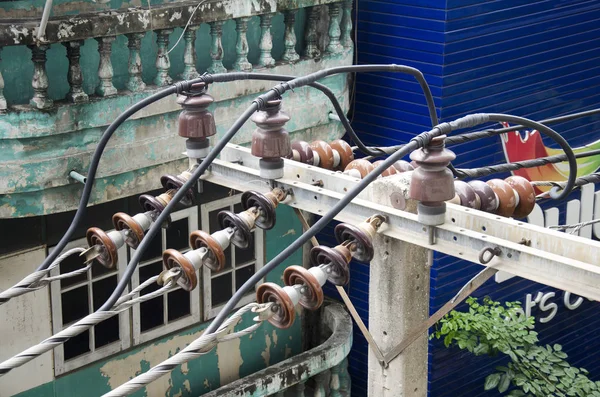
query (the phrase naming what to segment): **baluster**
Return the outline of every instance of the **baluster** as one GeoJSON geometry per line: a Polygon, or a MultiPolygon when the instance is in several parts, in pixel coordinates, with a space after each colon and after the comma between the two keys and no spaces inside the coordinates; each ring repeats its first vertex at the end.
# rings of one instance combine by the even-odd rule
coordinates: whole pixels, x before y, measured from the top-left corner
{"type": "Polygon", "coordinates": [[[223,21],[215,21],[210,23],[210,33],[212,40],[210,53],[212,61],[211,65],[208,69],[208,72],[214,74],[219,73],[223,73],[227,72],[226,68],[224,67],[222,62],[223,56],[222,35],[222,31],[223,21]]]}
{"type": "Polygon", "coordinates": [[[251,18],[245,17],[235,19],[236,25],[237,36],[236,49],[236,60],[234,63],[234,68],[239,71],[251,71],[252,67],[251,63],[247,60],[248,50],[248,43],[246,34],[247,30],[247,22],[251,18]]]}
{"type": "Polygon", "coordinates": [[[196,49],[195,51],[196,32],[201,26],[198,25],[194,26],[189,26],[184,35],[185,46],[184,53],[184,69],[182,73],[182,78],[186,80],[197,78],[199,75],[196,68],[196,49]]]}
{"type": "Polygon", "coordinates": [[[340,393],[345,397],[350,397],[351,393],[351,379],[348,370],[348,357],[345,357],[343,361],[341,362],[340,367],[340,372],[339,376],[340,380],[340,393]]]}
{"type": "Polygon", "coordinates": [[[319,9],[315,6],[307,8],[307,25],[305,31],[305,36],[306,46],[304,51],[304,55],[309,58],[318,58],[320,55],[320,51],[317,44],[317,21],[319,17],[319,9]]]}
{"type": "Polygon", "coordinates": [[[127,35],[129,52],[129,63],[128,68],[129,78],[126,84],[127,89],[133,92],[143,91],[146,86],[142,78],[142,64],[140,55],[141,41],[145,33],[133,33],[127,35]]]}
{"type": "Polygon", "coordinates": [[[327,375],[325,371],[314,376],[315,384],[314,397],[327,397],[326,395],[326,391],[325,384],[327,375]]]}
{"type": "Polygon", "coordinates": [[[157,48],[158,46],[156,65],[157,70],[157,74],[154,81],[157,86],[164,86],[169,85],[173,82],[170,76],[169,77],[170,61],[168,53],[169,36],[173,31],[173,29],[162,29],[156,31],[157,37],[157,48]]]}
{"type": "Polygon", "coordinates": [[[67,77],[68,82],[70,86],[70,89],[67,95],[67,100],[73,103],[79,103],[88,101],[88,95],[82,90],[83,77],[79,59],[80,61],[80,48],[84,41],[70,41],[63,43],[67,50],[67,57],[69,61],[69,67],[67,77]]]}
{"type": "Polygon", "coordinates": [[[97,95],[104,97],[112,96],[117,94],[117,91],[112,82],[113,74],[113,70],[111,58],[112,47],[112,43],[115,39],[114,35],[106,37],[100,37],[95,39],[98,41],[98,50],[100,57],[98,71],[99,83],[96,89],[97,95]]]}
{"type": "Polygon", "coordinates": [[[341,393],[340,392],[340,364],[337,365],[332,367],[331,370],[331,375],[329,384],[330,388],[330,390],[329,397],[342,397],[341,393]]]}
{"type": "Polygon", "coordinates": [[[305,395],[305,385],[306,381],[302,381],[300,382],[294,386],[295,396],[296,397],[304,397],[305,395]]]}
{"type": "Polygon", "coordinates": [[[264,14],[260,15],[260,19],[261,35],[259,45],[260,52],[259,61],[258,61],[260,66],[273,66],[275,62],[271,54],[272,47],[273,47],[271,31],[270,32],[271,25],[271,21],[273,14],[264,14]]]}
{"type": "Polygon", "coordinates": [[[353,48],[352,31],[352,12],[353,0],[347,0],[342,3],[343,9],[343,18],[341,24],[341,37],[340,41],[344,48],[351,50],[353,48]]]}
{"type": "Polygon", "coordinates": [[[298,60],[299,56],[295,50],[296,42],[296,37],[294,29],[296,10],[288,10],[284,12],[285,35],[284,39],[285,45],[285,50],[282,59],[288,62],[294,62],[298,60]]]}
{"type": "MultiPolygon", "coordinates": [[[[0,114],[6,113],[7,109],[7,102],[5,98],[3,93],[4,87],[4,81],[1,71],[0,73],[0,114]]],[[[1,46],[0,49],[0,53],[2,49],[2,47],[1,46]]]]}
{"type": "Polygon", "coordinates": [[[340,26],[340,9],[341,7],[339,3],[333,3],[329,5],[329,29],[328,33],[329,37],[329,43],[325,51],[329,54],[336,54],[342,52],[343,48],[340,42],[340,37],[341,33],[340,26]]]}
{"type": "Polygon", "coordinates": [[[34,90],[34,95],[30,101],[30,105],[38,109],[46,109],[52,107],[53,101],[48,96],[47,92],[49,84],[48,77],[45,66],[46,60],[46,52],[49,48],[49,45],[41,45],[39,46],[33,45],[28,47],[32,50],[32,60],[34,64],[34,72],[32,82],[32,86],[34,90]]]}

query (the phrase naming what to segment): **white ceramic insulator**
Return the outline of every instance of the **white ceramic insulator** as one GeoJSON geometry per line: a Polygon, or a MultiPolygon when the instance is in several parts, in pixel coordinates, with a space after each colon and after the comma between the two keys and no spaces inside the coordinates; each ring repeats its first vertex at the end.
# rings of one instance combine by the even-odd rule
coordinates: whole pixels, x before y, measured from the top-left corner
{"type": "Polygon", "coordinates": [[[211,235],[217,242],[223,250],[224,250],[229,247],[232,233],[231,233],[226,229],[215,232],[215,233],[211,234],[211,235]]]}
{"type": "Polygon", "coordinates": [[[108,232],[107,234],[111,241],[119,248],[123,246],[125,242],[125,238],[124,234],[120,231],[113,230],[113,231],[108,232]]]}
{"type": "Polygon", "coordinates": [[[345,174],[358,179],[362,179],[362,177],[360,173],[357,169],[350,169],[345,171],[344,170],[344,175],[345,174]]]}
{"type": "Polygon", "coordinates": [[[211,149],[212,148],[208,147],[206,148],[196,149],[192,149],[186,148],[186,153],[189,158],[194,159],[203,159],[207,157],[211,149]]]}
{"type": "Polygon", "coordinates": [[[500,202],[499,198],[495,192],[494,192],[496,207],[495,205],[494,211],[498,209],[500,202]]]}
{"type": "Polygon", "coordinates": [[[283,287],[283,289],[288,296],[289,296],[292,301],[294,306],[298,304],[300,297],[300,292],[295,288],[291,286],[287,286],[283,287]]]}
{"type": "Polygon", "coordinates": [[[327,275],[325,271],[322,268],[318,267],[312,267],[308,269],[308,272],[312,274],[318,281],[322,287],[325,283],[327,279],[327,275]]]}
{"type": "Polygon", "coordinates": [[[340,163],[340,155],[338,151],[334,149],[332,149],[333,155],[333,168],[336,168],[340,163]]]}
{"type": "Polygon", "coordinates": [[[315,166],[319,166],[320,162],[320,158],[318,153],[315,151],[313,151],[313,165],[315,166]]]}
{"type": "Polygon", "coordinates": [[[184,254],[185,257],[190,260],[196,270],[200,269],[202,265],[204,257],[206,256],[207,250],[206,248],[200,248],[195,250],[191,250],[185,253],[184,254]]]}
{"type": "Polygon", "coordinates": [[[150,216],[145,213],[139,213],[135,215],[134,214],[133,218],[144,231],[148,230],[152,222],[152,220],[150,216]]]}
{"type": "Polygon", "coordinates": [[[292,159],[295,161],[299,162],[301,159],[300,153],[297,150],[293,149],[292,150],[292,159]]]}

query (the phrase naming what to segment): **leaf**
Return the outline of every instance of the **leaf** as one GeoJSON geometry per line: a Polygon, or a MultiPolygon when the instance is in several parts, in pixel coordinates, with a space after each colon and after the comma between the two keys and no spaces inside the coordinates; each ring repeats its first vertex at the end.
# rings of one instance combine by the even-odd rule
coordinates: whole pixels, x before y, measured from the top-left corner
{"type": "Polygon", "coordinates": [[[496,373],[486,376],[484,388],[487,392],[487,390],[491,390],[497,387],[500,381],[501,375],[502,374],[496,373]]]}
{"type": "Polygon", "coordinates": [[[498,387],[498,391],[501,393],[503,393],[507,391],[510,385],[510,378],[505,374],[503,376],[502,374],[498,387]]]}

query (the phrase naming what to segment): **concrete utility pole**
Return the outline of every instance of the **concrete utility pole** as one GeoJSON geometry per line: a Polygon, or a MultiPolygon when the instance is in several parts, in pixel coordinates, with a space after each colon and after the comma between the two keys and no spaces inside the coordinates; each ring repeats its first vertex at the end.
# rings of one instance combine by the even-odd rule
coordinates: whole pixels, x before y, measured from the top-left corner
{"type": "MultiPolygon", "coordinates": [[[[370,265],[369,310],[369,327],[374,339],[384,354],[400,343],[408,333],[428,318],[429,300],[429,277],[428,250],[424,248],[378,233],[374,240],[375,255],[370,265]]],[[[410,396],[427,396],[427,334],[425,333],[385,368],[379,361],[371,349],[369,350],[368,373],[368,395],[385,397],[410,396]]],[[[400,177],[382,178],[374,183],[370,194],[375,203],[394,207],[416,213],[416,202],[406,199],[411,176],[400,177]]]]}

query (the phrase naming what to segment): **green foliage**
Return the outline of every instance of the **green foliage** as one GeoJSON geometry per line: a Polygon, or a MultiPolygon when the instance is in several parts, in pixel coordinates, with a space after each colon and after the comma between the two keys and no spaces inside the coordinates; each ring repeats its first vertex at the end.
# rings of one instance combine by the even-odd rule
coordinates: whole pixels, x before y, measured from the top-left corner
{"type": "Polygon", "coordinates": [[[468,312],[452,311],[441,320],[431,338],[443,339],[446,347],[455,346],[477,355],[486,355],[495,356],[502,353],[510,357],[510,361],[507,366],[497,367],[495,372],[486,377],[484,386],[485,390],[497,389],[500,394],[515,397],[521,396],[536,397],[559,396],[600,397],[600,382],[593,382],[587,377],[588,371],[582,368],[573,367],[566,361],[567,355],[558,344],[542,346],[538,345],[538,335],[534,330],[534,317],[527,318],[523,315],[519,302],[508,302],[503,305],[486,297],[481,304],[477,299],[471,297],[466,300],[469,307],[468,312]]]}

